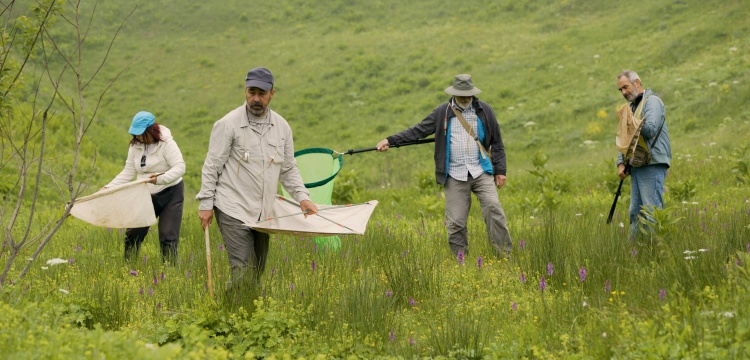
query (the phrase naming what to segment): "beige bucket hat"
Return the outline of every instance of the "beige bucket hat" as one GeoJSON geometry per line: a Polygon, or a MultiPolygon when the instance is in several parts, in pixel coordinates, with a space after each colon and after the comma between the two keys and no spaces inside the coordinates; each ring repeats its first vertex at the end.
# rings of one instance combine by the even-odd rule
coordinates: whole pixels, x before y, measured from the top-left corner
{"type": "Polygon", "coordinates": [[[458,74],[460,75],[455,75],[452,86],[445,89],[445,92],[450,95],[459,96],[473,96],[477,94],[481,93],[481,90],[475,87],[472,80],[471,75],[467,74],[458,74]]]}

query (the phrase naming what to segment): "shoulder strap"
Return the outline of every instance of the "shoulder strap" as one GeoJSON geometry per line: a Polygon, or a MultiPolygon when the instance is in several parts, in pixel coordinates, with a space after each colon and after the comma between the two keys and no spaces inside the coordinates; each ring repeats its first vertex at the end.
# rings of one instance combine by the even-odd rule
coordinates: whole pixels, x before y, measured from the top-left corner
{"type": "Polygon", "coordinates": [[[449,103],[449,107],[451,108],[458,119],[467,132],[469,133],[470,137],[474,139],[479,146],[480,150],[480,154],[482,157],[486,157],[492,160],[490,155],[481,143],[477,135],[473,131],[472,129],[459,111],[457,110],[449,103]]]}
{"type": "MultiPolygon", "coordinates": [[[[650,145],[650,146],[646,149],[650,151],[651,147],[652,149],[661,132],[664,122],[661,123],[659,127],[656,135],[653,139],[650,145]]],[[[637,112],[640,113],[635,116],[638,117],[642,112],[646,102],[652,95],[648,95],[650,96],[646,98],[640,103],[637,112]]],[[[643,119],[642,124],[645,123],[645,119],[643,119]]]]}

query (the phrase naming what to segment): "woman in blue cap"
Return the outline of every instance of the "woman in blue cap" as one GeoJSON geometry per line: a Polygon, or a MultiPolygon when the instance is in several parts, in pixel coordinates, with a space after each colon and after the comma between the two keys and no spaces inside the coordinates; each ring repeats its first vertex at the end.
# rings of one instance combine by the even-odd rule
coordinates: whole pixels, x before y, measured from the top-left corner
{"type": "MultiPolygon", "coordinates": [[[[127,159],[123,169],[105,188],[124,184],[131,181],[136,177],[140,179],[148,177],[147,181],[155,213],[158,218],[159,238],[163,260],[172,262],[176,261],[183,209],[184,197],[184,186],[182,180],[186,166],[179,148],[173,138],[169,129],[155,122],[154,114],[142,110],[134,116],[129,132],[133,137],[130,143],[127,159]]],[[[143,240],[149,231],[149,227],[127,229],[125,240],[125,259],[128,260],[136,256],[143,240]]]]}

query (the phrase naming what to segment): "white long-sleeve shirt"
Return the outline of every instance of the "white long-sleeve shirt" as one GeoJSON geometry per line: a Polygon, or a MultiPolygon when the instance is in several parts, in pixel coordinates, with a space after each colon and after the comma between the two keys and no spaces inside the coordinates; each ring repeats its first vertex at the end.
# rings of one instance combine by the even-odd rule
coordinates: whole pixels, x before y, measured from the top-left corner
{"type": "Polygon", "coordinates": [[[149,183],[148,187],[151,194],[155,194],[180,182],[186,170],[186,165],[184,161],[180,150],[173,138],[169,129],[162,125],[159,126],[162,141],[148,145],[139,142],[129,147],[128,153],[125,165],[122,171],[108,184],[104,187],[110,187],[124,184],[130,182],[135,178],[139,179],[149,177],[155,173],[164,173],[158,176],[156,184],[149,183]],[[145,166],[142,167],[142,157],[145,155],[145,166]]]}

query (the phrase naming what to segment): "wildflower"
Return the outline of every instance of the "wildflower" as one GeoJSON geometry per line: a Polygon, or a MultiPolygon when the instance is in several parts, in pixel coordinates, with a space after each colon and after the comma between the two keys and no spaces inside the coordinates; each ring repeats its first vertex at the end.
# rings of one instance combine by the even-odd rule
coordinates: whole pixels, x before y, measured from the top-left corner
{"type": "Polygon", "coordinates": [[[163,281],[165,278],[165,274],[162,272],[160,276],[161,280],[163,281]]]}
{"type": "Polygon", "coordinates": [[[48,265],[52,265],[50,266],[61,264],[69,262],[65,260],[60,258],[54,258],[49,260],[45,263],[48,265]]]}
{"type": "Polygon", "coordinates": [[[543,275],[542,275],[539,286],[541,291],[543,291],[545,290],[547,286],[546,281],[543,275]]]}
{"type": "Polygon", "coordinates": [[[153,296],[153,288],[149,288],[148,293],[149,296],[153,296]]]}
{"type": "Polygon", "coordinates": [[[191,277],[191,273],[189,270],[185,272],[187,273],[185,274],[186,278],[190,278],[191,277]]]}
{"type": "Polygon", "coordinates": [[[65,294],[69,294],[69,291],[68,291],[64,289],[61,288],[57,290],[59,290],[59,291],[65,294]]]}
{"type": "Polygon", "coordinates": [[[585,268],[583,267],[581,267],[579,271],[579,278],[581,282],[585,282],[587,277],[587,273],[585,268]]]}
{"type": "Polygon", "coordinates": [[[74,251],[79,252],[80,252],[82,248],[81,247],[80,245],[77,245],[76,250],[74,251]]]}
{"type": "Polygon", "coordinates": [[[312,271],[315,271],[317,267],[317,266],[314,260],[312,260],[311,267],[312,271]]]}
{"type": "Polygon", "coordinates": [[[416,342],[413,337],[410,337],[409,342],[410,345],[413,346],[417,343],[416,342]]]}
{"type": "Polygon", "coordinates": [[[137,271],[133,270],[130,270],[129,274],[132,276],[136,276],[138,275],[137,271]]]}
{"type": "Polygon", "coordinates": [[[158,302],[156,306],[157,309],[161,309],[162,307],[162,306],[161,302],[158,302]]]}
{"type": "Polygon", "coordinates": [[[390,289],[388,289],[385,294],[387,298],[388,297],[390,297],[394,294],[393,293],[390,289]]]}
{"type": "MultiPolygon", "coordinates": [[[[525,242],[522,238],[519,242],[519,246],[522,251],[525,247],[525,242]]],[[[749,250],[750,248],[750,243],[749,245],[749,250]]]]}
{"type": "Polygon", "coordinates": [[[393,330],[392,329],[389,333],[389,337],[391,342],[394,342],[395,340],[395,334],[393,330]]]}
{"type": "Polygon", "coordinates": [[[683,253],[688,255],[694,253],[694,251],[689,250],[685,250],[683,253]]]}
{"type": "Polygon", "coordinates": [[[401,220],[400,219],[402,218],[401,214],[397,214],[397,219],[401,220]]]}
{"type": "Polygon", "coordinates": [[[609,293],[611,289],[610,282],[610,281],[608,278],[605,283],[605,293],[609,293]]]}
{"type": "Polygon", "coordinates": [[[481,269],[483,265],[483,260],[481,256],[479,258],[478,256],[477,262],[478,268],[480,268],[481,269]]]}
{"type": "Polygon", "coordinates": [[[144,294],[144,288],[142,287],[140,287],[139,294],[142,295],[144,294]]]}
{"type": "Polygon", "coordinates": [[[159,278],[155,277],[153,279],[153,284],[156,285],[158,284],[158,279],[159,278]]]}
{"type": "Polygon", "coordinates": [[[515,302],[513,302],[511,306],[511,309],[514,311],[518,310],[517,309],[517,303],[515,302]]]}
{"type": "Polygon", "coordinates": [[[684,257],[685,259],[686,260],[690,260],[698,258],[694,256],[688,256],[684,257]]]}
{"type": "Polygon", "coordinates": [[[659,295],[658,295],[660,303],[661,302],[663,302],[666,296],[666,291],[664,289],[660,289],[659,291],[659,295]]]}
{"type": "Polygon", "coordinates": [[[219,251],[224,251],[224,249],[223,244],[219,244],[219,251]]]}
{"type": "Polygon", "coordinates": [[[582,304],[583,307],[587,307],[588,305],[586,301],[584,300],[582,304]]]}
{"type": "Polygon", "coordinates": [[[69,261],[69,265],[73,265],[74,263],[74,258],[70,258],[69,261]]]}
{"type": "Polygon", "coordinates": [[[288,256],[285,256],[284,258],[284,262],[289,262],[289,260],[288,256]]]}
{"type": "Polygon", "coordinates": [[[553,269],[553,265],[550,261],[547,266],[547,268],[548,276],[552,276],[554,268],[553,269]]]}
{"type": "Polygon", "coordinates": [[[458,261],[460,265],[464,265],[464,256],[463,251],[460,251],[459,249],[457,256],[458,261]]]}
{"type": "Polygon", "coordinates": [[[638,252],[636,249],[637,248],[633,248],[630,253],[630,255],[634,257],[635,256],[639,253],[638,252]]]}
{"type": "Polygon", "coordinates": [[[146,255],[144,255],[142,259],[143,263],[146,264],[148,259],[148,256],[146,255]]]}
{"type": "Polygon", "coordinates": [[[416,301],[412,298],[410,296],[409,301],[410,306],[414,306],[416,303],[416,301]]]}
{"type": "Polygon", "coordinates": [[[520,280],[522,283],[526,283],[526,278],[524,273],[522,271],[521,277],[520,275],[520,280]]]}
{"type": "Polygon", "coordinates": [[[290,291],[294,291],[295,287],[294,283],[291,283],[289,287],[290,291]]]}
{"type": "Polygon", "coordinates": [[[621,228],[624,228],[624,223],[623,222],[619,222],[618,226],[621,228]]]}

